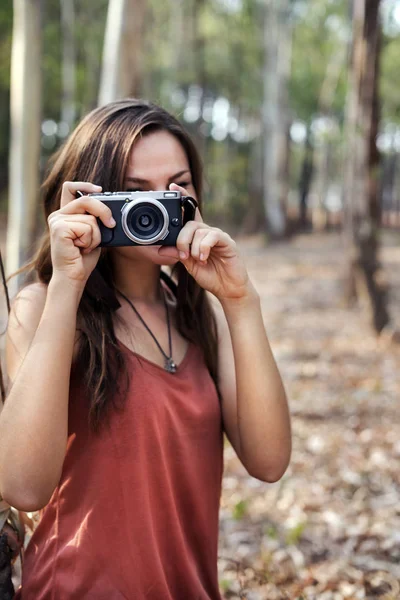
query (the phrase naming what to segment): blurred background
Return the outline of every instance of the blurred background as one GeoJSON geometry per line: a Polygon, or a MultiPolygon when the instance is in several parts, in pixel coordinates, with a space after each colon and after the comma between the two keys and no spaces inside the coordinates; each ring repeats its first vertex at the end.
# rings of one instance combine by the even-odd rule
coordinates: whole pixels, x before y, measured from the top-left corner
{"type": "Polygon", "coordinates": [[[0,242],[9,275],[28,259],[43,226],[38,192],[48,157],[60,146],[82,116],[98,105],[125,96],[144,97],[167,108],[183,122],[196,140],[205,165],[205,217],[208,223],[227,229],[238,241],[261,296],[267,331],[286,386],[293,417],[293,458],[282,481],[269,485],[249,477],[226,442],[219,561],[221,591],[226,598],[269,599],[400,598],[400,449],[397,408],[400,395],[400,160],[400,0],[96,0],[1,0],[0,13],[0,242]]]}

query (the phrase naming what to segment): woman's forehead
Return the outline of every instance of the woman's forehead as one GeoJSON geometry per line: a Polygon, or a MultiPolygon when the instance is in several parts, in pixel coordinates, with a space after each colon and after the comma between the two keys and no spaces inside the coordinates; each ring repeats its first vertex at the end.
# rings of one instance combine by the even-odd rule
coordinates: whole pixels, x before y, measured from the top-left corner
{"type": "Polygon", "coordinates": [[[188,162],[185,150],[179,140],[173,135],[167,131],[155,131],[138,139],[133,145],[129,158],[129,167],[137,169],[146,169],[150,164],[158,161],[163,162],[166,160],[172,163],[180,162],[187,166],[188,162]]]}

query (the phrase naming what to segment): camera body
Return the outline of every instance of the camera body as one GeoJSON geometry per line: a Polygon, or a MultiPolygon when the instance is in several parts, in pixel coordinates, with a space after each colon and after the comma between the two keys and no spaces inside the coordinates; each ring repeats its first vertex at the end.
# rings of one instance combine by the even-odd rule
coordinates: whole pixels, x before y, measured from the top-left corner
{"type": "Polygon", "coordinates": [[[115,228],[108,228],[98,219],[101,235],[101,247],[120,246],[155,245],[174,246],[181,230],[187,221],[194,219],[197,202],[191,197],[183,196],[179,191],[166,191],[132,192],[109,192],[88,195],[105,203],[111,210],[116,223],[115,228]]]}

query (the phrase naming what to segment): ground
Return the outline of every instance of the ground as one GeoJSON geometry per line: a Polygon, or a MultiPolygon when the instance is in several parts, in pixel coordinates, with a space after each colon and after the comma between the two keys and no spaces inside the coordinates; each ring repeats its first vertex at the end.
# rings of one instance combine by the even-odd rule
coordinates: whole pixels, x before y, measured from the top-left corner
{"type": "MultiPolygon", "coordinates": [[[[339,234],[314,234],[297,237],[291,241],[264,247],[259,239],[244,240],[240,244],[252,277],[261,295],[267,333],[286,387],[292,417],[293,449],[290,466],[280,482],[268,484],[249,477],[227,442],[225,449],[225,466],[220,518],[219,578],[224,599],[271,600],[311,600],[376,599],[393,600],[400,597],[400,441],[397,413],[400,397],[400,345],[391,343],[391,329],[378,339],[371,328],[367,311],[347,307],[343,297],[344,254],[342,240],[339,234]]],[[[400,234],[385,234],[382,258],[391,289],[390,310],[393,321],[400,327],[400,234]]]]}
{"type": "MultiPolygon", "coordinates": [[[[242,247],[250,273],[261,295],[267,333],[286,387],[292,417],[293,449],[290,466],[281,480],[273,485],[249,477],[227,442],[225,449],[225,467],[220,518],[219,579],[224,598],[253,600],[304,599],[332,600],[374,598],[400,599],[400,442],[397,413],[400,397],[400,346],[393,343],[390,329],[378,338],[371,328],[368,311],[346,306],[343,294],[345,259],[341,234],[313,234],[264,248],[259,240],[245,240],[242,247]]],[[[390,309],[393,322],[400,326],[400,235],[392,232],[384,235],[382,259],[391,288],[390,309]]]]}

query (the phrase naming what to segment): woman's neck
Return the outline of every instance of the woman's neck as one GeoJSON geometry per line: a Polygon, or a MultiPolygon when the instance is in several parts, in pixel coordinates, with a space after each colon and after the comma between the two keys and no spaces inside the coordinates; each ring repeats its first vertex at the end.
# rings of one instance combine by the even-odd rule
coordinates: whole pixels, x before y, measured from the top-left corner
{"type": "Polygon", "coordinates": [[[131,300],[135,300],[150,303],[154,303],[159,302],[161,298],[160,275],[160,266],[153,263],[141,261],[135,261],[130,258],[118,255],[118,259],[113,261],[113,266],[115,287],[131,300]]]}

